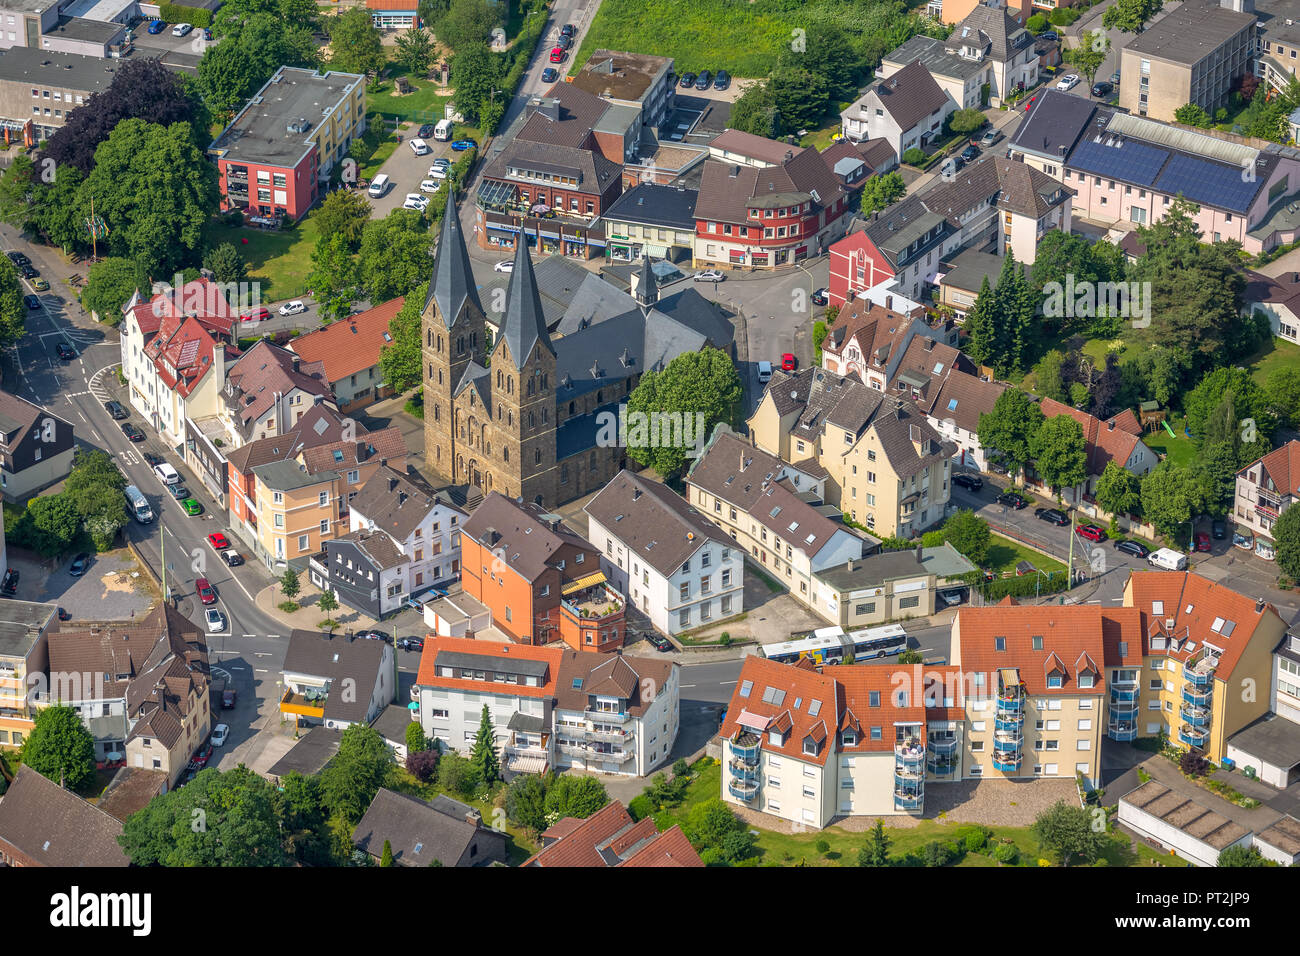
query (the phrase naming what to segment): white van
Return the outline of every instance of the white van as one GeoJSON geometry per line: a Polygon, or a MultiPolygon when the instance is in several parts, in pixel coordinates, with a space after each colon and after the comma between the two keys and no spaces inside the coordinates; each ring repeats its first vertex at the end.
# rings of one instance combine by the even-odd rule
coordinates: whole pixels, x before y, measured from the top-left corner
{"type": "Polygon", "coordinates": [[[1151,566],[1170,571],[1181,571],[1187,568],[1187,555],[1168,548],[1161,548],[1151,553],[1147,559],[1151,566]]]}
{"type": "Polygon", "coordinates": [[[368,188],[368,193],[371,197],[376,198],[382,197],[387,190],[391,180],[387,174],[381,173],[373,178],[368,188]]]}
{"type": "Polygon", "coordinates": [[[154,466],[154,472],[161,482],[167,485],[177,484],[180,480],[179,473],[166,461],[154,466]]]}
{"type": "Polygon", "coordinates": [[[124,492],[133,515],[140,524],[146,524],[152,522],[154,517],[151,507],[147,499],[136,486],[130,485],[125,488],[124,492]]]}
{"type": "Polygon", "coordinates": [[[773,367],[770,361],[763,360],[758,363],[757,372],[759,384],[766,384],[772,376],[773,372],[773,367]]]}
{"type": "Polygon", "coordinates": [[[440,141],[448,141],[452,138],[453,124],[449,119],[444,119],[437,122],[435,126],[434,135],[435,140],[440,141]]]}
{"type": "Polygon", "coordinates": [[[431,152],[430,148],[424,140],[416,138],[409,141],[409,145],[416,156],[424,156],[431,152]]]}

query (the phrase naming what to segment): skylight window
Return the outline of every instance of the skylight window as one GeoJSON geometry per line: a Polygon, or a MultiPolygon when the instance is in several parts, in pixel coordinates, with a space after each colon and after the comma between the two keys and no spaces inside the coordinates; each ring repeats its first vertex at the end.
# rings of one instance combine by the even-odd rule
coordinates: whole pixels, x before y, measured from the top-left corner
{"type": "Polygon", "coordinates": [[[1225,619],[1221,617],[1216,617],[1213,622],[1211,628],[1214,633],[1221,633],[1223,627],[1225,623],[1225,619]]]}
{"type": "Polygon", "coordinates": [[[1163,616],[1164,610],[1163,601],[1157,600],[1152,602],[1152,614],[1158,616],[1163,616]]]}
{"type": "Polygon", "coordinates": [[[822,704],[821,700],[813,700],[809,702],[808,709],[808,715],[811,717],[815,717],[819,714],[822,704]]]}
{"type": "Polygon", "coordinates": [[[579,677],[574,677],[572,680],[572,688],[576,690],[581,689],[585,678],[579,677]]]}
{"type": "Polygon", "coordinates": [[[742,698],[748,698],[752,690],[753,684],[752,680],[746,680],[741,683],[739,693],[742,698]]]}
{"type": "Polygon", "coordinates": [[[958,399],[953,398],[949,401],[948,406],[948,410],[953,411],[957,408],[958,404],[958,399]]]}

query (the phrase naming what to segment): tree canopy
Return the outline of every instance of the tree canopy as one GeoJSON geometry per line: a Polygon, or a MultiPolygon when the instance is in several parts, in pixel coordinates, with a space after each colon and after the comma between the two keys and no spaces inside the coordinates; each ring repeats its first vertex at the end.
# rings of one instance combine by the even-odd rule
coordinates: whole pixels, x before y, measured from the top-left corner
{"type": "Polygon", "coordinates": [[[980,415],[977,430],[979,440],[991,460],[1000,464],[1013,476],[1034,458],[1031,451],[1031,440],[1043,423],[1044,417],[1037,403],[1026,393],[1017,389],[1006,389],[997,399],[991,412],[980,415]]]}
{"type": "Polygon", "coordinates": [[[1094,813],[1087,808],[1070,805],[1062,801],[1039,814],[1031,828],[1042,849],[1050,853],[1061,865],[1066,866],[1077,860],[1089,863],[1095,862],[1104,850],[1109,839],[1104,826],[1100,830],[1093,828],[1094,813]]]}
{"type": "Polygon", "coordinates": [[[337,753],[320,773],[323,803],[331,812],[354,824],[360,820],[381,786],[385,785],[395,765],[393,756],[380,733],[363,724],[351,724],[342,734],[337,753]]]}
{"type": "Polygon", "coordinates": [[[327,19],[331,51],[330,64],[332,68],[345,72],[365,74],[379,72],[387,61],[387,54],[383,48],[381,34],[374,24],[372,14],[365,6],[350,8],[327,19]]]}
{"type": "Polygon", "coordinates": [[[724,351],[706,347],[700,351],[678,355],[661,371],[647,371],[628,399],[628,426],[626,438],[629,458],[653,468],[666,480],[681,473],[688,460],[687,452],[701,447],[717,423],[733,423],[742,393],[742,385],[734,363],[724,351]],[[702,414],[703,432],[694,436],[695,442],[688,448],[685,439],[685,428],[695,429],[702,414]],[[664,421],[679,421],[682,427],[673,430],[664,421]],[[645,418],[632,418],[634,413],[645,418]],[[652,427],[657,422],[663,427],[652,427]]]}
{"type": "Polygon", "coordinates": [[[22,745],[22,763],[69,790],[80,790],[93,781],[96,770],[94,738],[84,724],[78,711],[72,707],[61,704],[37,709],[33,727],[22,745]]]}
{"type": "Polygon", "coordinates": [[[1061,414],[1045,420],[1030,438],[1029,447],[1036,473],[1053,490],[1078,487],[1087,479],[1086,447],[1081,424],[1069,415],[1061,414]]]}
{"type": "Polygon", "coordinates": [[[389,330],[392,342],[380,350],[380,367],[385,379],[399,393],[419,385],[422,380],[421,335],[421,317],[428,286],[427,280],[412,287],[402,307],[389,323],[389,330]]]}
{"type": "Polygon", "coordinates": [[[863,186],[860,202],[860,208],[863,216],[869,216],[873,213],[884,209],[903,198],[906,192],[906,187],[900,173],[896,170],[869,178],[863,186]]]}
{"type": "Polygon", "coordinates": [[[395,209],[382,219],[369,221],[364,225],[358,256],[359,280],[372,304],[383,302],[405,294],[427,279],[432,269],[429,228],[421,214],[413,210],[395,209]]]}

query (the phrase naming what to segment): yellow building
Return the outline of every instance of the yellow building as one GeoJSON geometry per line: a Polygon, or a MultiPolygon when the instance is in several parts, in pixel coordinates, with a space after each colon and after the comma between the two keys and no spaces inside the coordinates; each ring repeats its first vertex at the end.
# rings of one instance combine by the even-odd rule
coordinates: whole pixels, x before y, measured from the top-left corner
{"type": "Polygon", "coordinates": [[[257,529],[260,550],[278,562],[305,561],[322,549],[324,540],[347,531],[346,522],[342,522],[338,492],[340,474],[333,471],[309,472],[298,462],[291,460],[259,465],[252,469],[256,485],[257,529]]]}
{"type": "Polygon", "coordinates": [[[748,423],[755,446],[804,470],[826,473],[826,500],[875,535],[907,538],[941,521],[950,497],[951,459],[958,449],[954,443],[944,441],[921,409],[909,400],[877,391],[853,377],[843,378],[816,366],[791,374],[777,372],[748,423]]]}
{"type": "Polygon", "coordinates": [[[37,695],[45,690],[45,674],[48,669],[47,633],[57,614],[57,606],[13,600],[0,601],[0,747],[17,747],[22,745],[33,726],[34,708],[33,703],[37,695]]]}

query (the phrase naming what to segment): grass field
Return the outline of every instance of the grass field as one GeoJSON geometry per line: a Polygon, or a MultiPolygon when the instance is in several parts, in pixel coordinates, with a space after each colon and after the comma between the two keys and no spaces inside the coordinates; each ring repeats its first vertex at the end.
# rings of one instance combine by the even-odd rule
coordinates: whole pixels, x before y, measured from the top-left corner
{"type": "Polygon", "coordinates": [[[1014,572],[1017,564],[1023,560],[1028,561],[1040,570],[1047,572],[1065,571],[1064,564],[1021,545],[1013,540],[994,533],[985,563],[987,568],[996,572],[1014,572]]]}
{"type": "Polygon", "coordinates": [[[1198,453],[1195,443],[1183,433],[1184,421],[1183,416],[1171,413],[1169,417],[1169,424],[1177,436],[1172,438],[1164,428],[1145,433],[1143,440],[1148,447],[1159,454],[1168,455],[1177,466],[1184,467],[1191,465],[1196,459],[1198,453]]]}
{"type": "Polygon", "coordinates": [[[1253,379],[1261,386],[1265,386],[1273,372],[1284,367],[1300,368],[1300,347],[1274,338],[1266,349],[1241,363],[1250,370],[1253,379]]]}
{"type": "MultiPolygon", "coordinates": [[[[373,86],[367,90],[367,110],[406,120],[432,122],[443,117],[445,104],[450,101],[450,96],[432,80],[408,75],[412,92],[399,96],[394,94],[395,76],[386,75],[379,85],[379,92],[375,92],[373,86]]],[[[400,66],[395,65],[389,68],[397,75],[402,75],[400,66]]]]}
{"type": "Polygon", "coordinates": [[[311,269],[311,256],[317,237],[314,220],[309,216],[294,226],[275,231],[213,223],[209,225],[208,241],[212,245],[229,242],[234,244],[249,265],[249,280],[261,283],[262,300],[265,304],[302,295],[307,290],[307,277],[311,269]]]}

